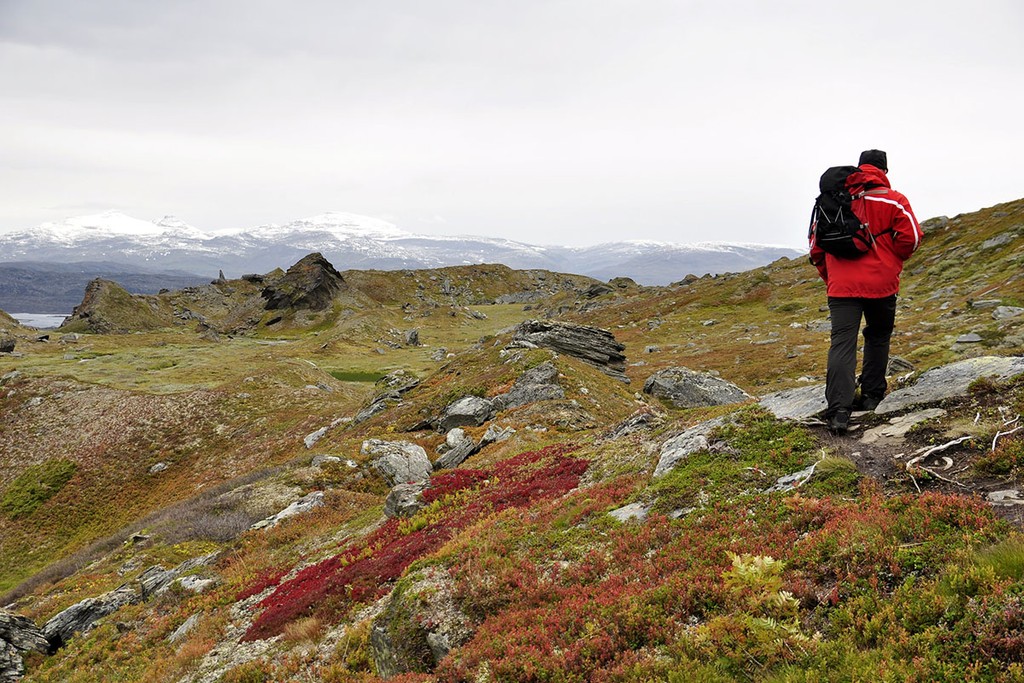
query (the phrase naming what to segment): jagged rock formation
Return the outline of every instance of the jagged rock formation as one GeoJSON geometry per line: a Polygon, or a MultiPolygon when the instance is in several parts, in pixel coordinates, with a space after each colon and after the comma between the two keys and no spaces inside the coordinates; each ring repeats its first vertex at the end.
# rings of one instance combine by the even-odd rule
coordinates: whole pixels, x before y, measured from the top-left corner
{"type": "Polygon", "coordinates": [[[733,384],[710,374],[697,372],[684,367],[672,367],[661,370],[650,376],[644,385],[643,392],[663,400],[680,409],[734,404],[742,402],[751,398],[749,394],[733,384]]]}
{"type": "Polygon", "coordinates": [[[26,617],[0,609],[0,683],[6,683],[18,680],[24,673],[24,666],[22,662],[23,653],[31,652],[48,653],[52,650],[50,643],[36,624],[26,617]]]}
{"type": "Polygon", "coordinates": [[[550,349],[579,359],[628,384],[629,380],[624,374],[626,357],[623,352],[626,347],[616,340],[612,334],[606,330],[588,326],[559,322],[535,320],[529,320],[520,324],[514,332],[512,346],[538,347],[550,349]]]}
{"type": "Polygon", "coordinates": [[[291,266],[281,279],[265,287],[261,294],[266,301],[265,308],[269,310],[292,309],[304,309],[319,311],[329,308],[336,295],[347,288],[345,281],[340,273],[319,253],[312,253],[291,266]]]}
{"type": "Polygon", "coordinates": [[[156,564],[145,571],[134,581],[124,584],[116,589],[97,597],[89,598],[67,608],[50,619],[42,628],[43,635],[53,649],[60,648],[71,638],[77,634],[85,633],[92,629],[99,620],[127,605],[139,603],[167,589],[173,582],[200,567],[208,564],[216,558],[217,552],[188,560],[169,570],[156,564]]]}

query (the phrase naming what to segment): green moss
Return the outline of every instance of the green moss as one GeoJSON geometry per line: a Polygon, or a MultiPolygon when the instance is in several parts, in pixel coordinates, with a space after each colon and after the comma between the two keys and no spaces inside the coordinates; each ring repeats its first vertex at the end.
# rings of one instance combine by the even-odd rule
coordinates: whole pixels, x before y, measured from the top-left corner
{"type": "Polygon", "coordinates": [[[841,457],[826,457],[819,461],[811,478],[801,489],[804,494],[819,497],[838,495],[847,495],[851,496],[856,494],[861,476],[855,464],[847,458],[841,457]]]}
{"type": "Polygon", "coordinates": [[[8,486],[0,503],[0,510],[11,519],[16,519],[30,515],[44,503],[58,493],[72,478],[77,468],[77,463],[66,459],[53,459],[27,469],[8,486]]]}

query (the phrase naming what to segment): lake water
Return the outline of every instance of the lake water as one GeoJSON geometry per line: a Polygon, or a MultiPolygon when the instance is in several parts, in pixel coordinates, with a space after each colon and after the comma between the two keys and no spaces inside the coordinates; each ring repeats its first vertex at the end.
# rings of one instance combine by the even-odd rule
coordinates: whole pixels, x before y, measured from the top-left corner
{"type": "Polygon", "coordinates": [[[10,313],[11,317],[17,320],[20,324],[42,330],[54,329],[60,326],[68,314],[48,314],[26,313],[10,313]]]}

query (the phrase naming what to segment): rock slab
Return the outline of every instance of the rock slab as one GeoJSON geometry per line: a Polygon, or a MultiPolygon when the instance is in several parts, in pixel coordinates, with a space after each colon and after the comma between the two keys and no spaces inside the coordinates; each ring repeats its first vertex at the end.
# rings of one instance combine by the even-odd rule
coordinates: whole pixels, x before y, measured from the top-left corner
{"type": "Polygon", "coordinates": [[[624,354],[625,346],[616,340],[610,331],[594,327],[552,321],[528,320],[518,326],[513,335],[513,345],[546,348],[576,358],[597,368],[609,375],[624,382],[630,382],[625,373],[626,358],[624,354]]]}
{"type": "Polygon", "coordinates": [[[659,371],[650,376],[644,384],[643,392],[656,397],[680,409],[726,405],[738,403],[748,400],[752,397],[737,386],[727,381],[709,374],[695,371],[685,367],[670,367],[659,371]]]}
{"type": "Polygon", "coordinates": [[[967,394],[971,383],[983,377],[1005,380],[1024,372],[1024,357],[986,356],[968,359],[928,370],[911,386],[893,392],[884,398],[875,410],[876,414],[885,414],[904,410],[917,405],[932,403],[967,394]]]}
{"type": "Polygon", "coordinates": [[[767,395],[761,398],[759,403],[761,407],[772,413],[776,418],[798,420],[807,419],[825,411],[827,407],[824,383],[809,386],[785,390],[767,395]]]}

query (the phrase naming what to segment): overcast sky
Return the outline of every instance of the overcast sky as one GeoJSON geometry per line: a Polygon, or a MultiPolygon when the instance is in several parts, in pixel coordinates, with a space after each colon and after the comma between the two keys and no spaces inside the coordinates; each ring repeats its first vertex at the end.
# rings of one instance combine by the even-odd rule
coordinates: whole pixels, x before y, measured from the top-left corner
{"type": "Polygon", "coordinates": [[[172,214],[203,230],[214,231],[290,221],[332,210],[382,217],[411,232],[500,236],[533,243],[579,245],[624,239],[744,241],[802,246],[819,175],[828,166],[855,163],[862,148],[887,149],[892,184],[907,195],[920,219],[961,213],[1024,197],[1024,8],[1020,0],[843,2],[636,0],[193,0],[0,0],[0,232],[113,208],[148,221],[172,214]]]}

